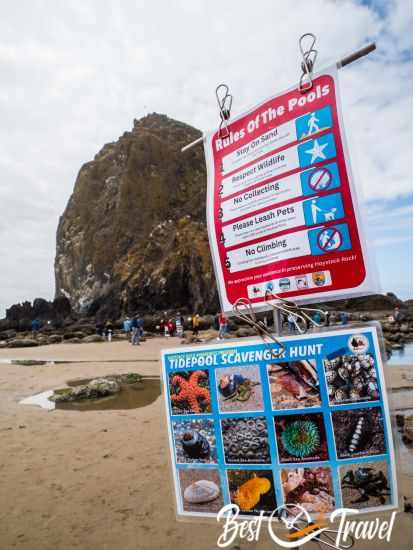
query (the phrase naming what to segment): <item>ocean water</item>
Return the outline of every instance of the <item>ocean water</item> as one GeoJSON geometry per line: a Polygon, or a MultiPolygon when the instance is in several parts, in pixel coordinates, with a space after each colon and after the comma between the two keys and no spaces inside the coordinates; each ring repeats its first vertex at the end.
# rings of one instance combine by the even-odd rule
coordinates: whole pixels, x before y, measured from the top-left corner
{"type": "Polygon", "coordinates": [[[413,365],[413,342],[412,342],[405,345],[403,350],[393,350],[391,358],[388,362],[389,365],[413,365]]]}

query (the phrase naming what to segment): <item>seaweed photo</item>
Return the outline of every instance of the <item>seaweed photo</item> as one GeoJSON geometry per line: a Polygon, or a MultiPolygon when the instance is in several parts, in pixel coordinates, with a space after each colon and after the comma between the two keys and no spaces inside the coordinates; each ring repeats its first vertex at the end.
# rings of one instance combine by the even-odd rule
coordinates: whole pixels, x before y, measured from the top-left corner
{"type": "Polygon", "coordinates": [[[271,364],[267,366],[268,375],[273,409],[288,409],[321,406],[320,396],[319,383],[315,361],[305,360],[301,361],[296,361],[271,364]]]}
{"type": "Polygon", "coordinates": [[[176,460],[179,463],[217,463],[217,453],[214,426],[214,421],[207,419],[197,419],[195,420],[180,420],[172,423],[175,446],[176,460]]]}
{"type": "MultiPolygon", "coordinates": [[[[332,511],[335,506],[335,502],[331,471],[329,467],[301,467],[297,468],[282,469],[281,476],[282,486],[286,504],[298,504],[304,508],[310,513],[326,513],[332,511]]],[[[297,514],[299,510],[297,507],[297,514]]]]}
{"type": "Polygon", "coordinates": [[[273,474],[271,470],[227,470],[227,475],[231,502],[239,506],[241,513],[247,515],[254,515],[264,511],[266,516],[270,514],[277,508],[274,486],[273,474]]]}
{"type": "Polygon", "coordinates": [[[335,438],[337,457],[342,459],[363,456],[383,454],[386,450],[382,411],[379,407],[372,407],[360,409],[332,412],[332,419],[335,438]]]}
{"type": "Polygon", "coordinates": [[[248,418],[230,418],[221,420],[222,433],[225,459],[227,463],[238,464],[247,463],[252,464],[271,463],[268,441],[268,433],[266,421],[264,417],[250,417],[248,418]]]}
{"type": "Polygon", "coordinates": [[[313,413],[311,414],[303,414],[280,416],[274,418],[276,433],[279,457],[281,463],[296,462],[321,461],[328,459],[328,454],[325,427],[322,413],[313,413]]]}
{"type": "Polygon", "coordinates": [[[207,413],[211,412],[211,402],[209,373],[205,370],[198,370],[194,371],[179,371],[179,374],[171,373],[169,377],[170,401],[171,399],[172,414],[194,414],[207,413]]]}
{"type": "Polygon", "coordinates": [[[220,412],[257,411],[263,410],[262,384],[261,383],[260,371],[258,366],[245,366],[241,367],[236,367],[220,368],[215,371],[217,386],[217,392],[220,412]]]}
{"type": "Polygon", "coordinates": [[[340,469],[340,478],[343,506],[360,509],[381,506],[391,503],[391,491],[389,481],[389,476],[387,463],[383,461],[378,462],[365,462],[342,466],[340,469]]]}
{"type": "Polygon", "coordinates": [[[340,355],[336,357],[323,360],[330,405],[358,402],[373,401],[379,399],[379,395],[377,379],[377,374],[374,357],[370,354],[360,354],[356,355],[340,355]]]}
{"type": "Polygon", "coordinates": [[[186,468],[184,469],[179,469],[179,477],[181,496],[181,500],[184,511],[202,512],[211,513],[217,513],[223,505],[223,500],[220,477],[219,473],[217,469],[206,469],[186,468]]]}

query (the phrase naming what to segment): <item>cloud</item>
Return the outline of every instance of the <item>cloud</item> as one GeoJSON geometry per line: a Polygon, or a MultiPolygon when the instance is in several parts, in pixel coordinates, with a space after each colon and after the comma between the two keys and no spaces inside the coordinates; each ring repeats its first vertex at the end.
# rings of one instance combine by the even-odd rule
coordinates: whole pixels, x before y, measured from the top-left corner
{"type": "Polygon", "coordinates": [[[412,48],[411,11],[408,1],[392,2],[391,9],[379,10],[377,2],[314,0],[283,3],[264,0],[253,5],[245,0],[230,0],[224,3],[153,0],[150,4],[131,0],[103,3],[97,1],[68,3],[24,0],[3,7],[0,23],[0,65],[2,76],[0,95],[0,164],[2,179],[0,190],[1,211],[0,226],[1,257],[0,286],[0,310],[16,301],[41,295],[51,298],[53,294],[53,264],[57,221],[67,202],[80,166],[92,158],[104,143],[114,140],[132,125],[132,120],[152,111],[161,112],[205,130],[217,125],[218,120],[214,91],[219,82],[228,82],[234,95],[234,114],[291,85],[299,76],[298,36],[307,31],[316,32],[319,68],[371,40],[378,39],[377,54],[342,71],[342,94],[351,152],[356,157],[359,179],[366,200],[386,201],[394,197],[409,197],[412,190],[409,169],[411,135],[409,123],[413,109],[410,91],[413,83],[413,68],[406,61],[412,48]]]}

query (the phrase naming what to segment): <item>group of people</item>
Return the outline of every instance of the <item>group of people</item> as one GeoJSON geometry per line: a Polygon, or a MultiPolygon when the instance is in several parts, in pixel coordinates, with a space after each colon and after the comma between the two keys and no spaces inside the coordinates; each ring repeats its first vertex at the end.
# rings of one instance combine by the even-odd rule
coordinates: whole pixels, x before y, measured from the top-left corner
{"type": "Polygon", "coordinates": [[[185,320],[183,316],[178,312],[176,316],[172,318],[167,319],[167,312],[164,313],[164,318],[161,319],[160,323],[157,327],[161,335],[168,337],[173,336],[182,337],[184,332],[185,326],[192,330],[193,335],[197,336],[199,332],[200,322],[200,318],[199,314],[196,314],[192,317],[188,317],[186,325],[185,320]]]}
{"type": "Polygon", "coordinates": [[[96,324],[96,334],[103,337],[108,341],[112,341],[112,337],[114,333],[114,327],[113,322],[109,320],[105,322],[98,321],[96,324]]]}
{"type": "Polygon", "coordinates": [[[132,318],[126,317],[123,323],[123,329],[128,338],[130,338],[131,345],[140,345],[142,336],[144,335],[144,321],[140,316],[136,316],[132,318]]]}

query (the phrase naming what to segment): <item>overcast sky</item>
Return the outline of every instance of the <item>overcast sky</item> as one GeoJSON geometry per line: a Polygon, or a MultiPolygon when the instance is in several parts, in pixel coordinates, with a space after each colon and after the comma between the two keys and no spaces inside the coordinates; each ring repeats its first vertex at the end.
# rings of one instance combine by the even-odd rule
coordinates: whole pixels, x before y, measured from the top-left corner
{"type": "Polygon", "coordinates": [[[233,114],[240,112],[258,101],[290,86],[299,76],[298,36],[309,30],[317,35],[318,68],[375,39],[378,52],[340,72],[344,115],[358,186],[362,191],[365,215],[384,291],[394,291],[404,298],[413,297],[413,281],[408,267],[413,270],[413,187],[409,166],[412,154],[413,82],[413,7],[409,0],[380,1],[310,0],[211,1],[157,0],[87,1],[0,1],[0,169],[0,318],[10,304],[40,296],[50,299],[54,296],[53,264],[56,226],[72,191],[77,172],[84,162],[91,160],[104,143],[115,140],[132,126],[132,119],[156,111],[206,130],[217,125],[214,91],[217,84],[226,81],[234,94],[233,114]]]}

